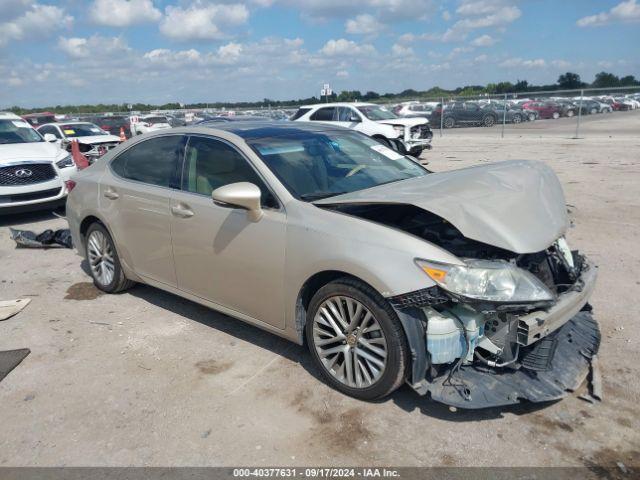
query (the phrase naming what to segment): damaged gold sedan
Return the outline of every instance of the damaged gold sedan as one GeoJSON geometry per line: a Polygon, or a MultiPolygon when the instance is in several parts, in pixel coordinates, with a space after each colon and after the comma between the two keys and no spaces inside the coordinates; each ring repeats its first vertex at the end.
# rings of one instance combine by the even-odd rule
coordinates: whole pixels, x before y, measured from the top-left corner
{"type": "Polygon", "coordinates": [[[601,335],[588,303],[595,284],[597,270],[582,254],[569,248],[564,238],[568,221],[563,191],[552,169],[540,162],[512,161],[434,174],[414,161],[357,132],[320,124],[252,123],[235,122],[214,127],[184,127],[142,136],[115,149],[76,176],[68,201],[67,214],[75,246],[87,260],[97,288],[117,293],[140,281],[200,303],[309,347],[313,360],[329,385],[349,395],[367,400],[385,397],[405,382],[421,394],[455,407],[477,408],[559,399],[585,380],[591,357],[597,353],[601,335]]]}

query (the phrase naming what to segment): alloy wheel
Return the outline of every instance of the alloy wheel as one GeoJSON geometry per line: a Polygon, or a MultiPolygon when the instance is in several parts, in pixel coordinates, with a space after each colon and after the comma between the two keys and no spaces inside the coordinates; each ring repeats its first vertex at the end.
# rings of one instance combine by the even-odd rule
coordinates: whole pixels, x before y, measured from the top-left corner
{"type": "Polygon", "coordinates": [[[87,241],[88,259],[92,274],[95,280],[103,286],[109,286],[113,281],[115,273],[114,256],[112,246],[104,233],[98,230],[93,230],[87,241]]]}
{"type": "Polygon", "coordinates": [[[387,365],[387,342],[383,331],[378,321],[364,304],[350,297],[342,296],[332,296],[325,300],[319,307],[313,320],[313,340],[314,346],[323,366],[329,374],[341,383],[352,388],[366,388],[377,382],[383,374],[387,365]]]}

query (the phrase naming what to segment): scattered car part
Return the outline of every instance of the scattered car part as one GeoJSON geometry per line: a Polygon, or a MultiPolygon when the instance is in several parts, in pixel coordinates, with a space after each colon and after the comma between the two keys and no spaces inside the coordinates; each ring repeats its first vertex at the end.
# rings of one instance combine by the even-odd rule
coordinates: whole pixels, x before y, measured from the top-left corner
{"type": "Polygon", "coordinates": [[[0,301],[0,321],[5,320],[15,315],[21,311],[30,303],[31,299],[27,298],[23,298],[21,299],[12,300],[4,301],[0,301]]]}
{"type": "Polygon", "coordinates": [[[30,349],[24,348],[20,349],[5,351],[0,351],[0,382],[31,353],[30,349]]]}
{"type": "Polygon", "coordinates": [[[10,235],[19,247],[30,248],[47,248],[56,247],[73,248],[71,235],[69,229],[61,229],[54,231],[49,229],[39,234],[29,231],[10,228],[10,235]]]}

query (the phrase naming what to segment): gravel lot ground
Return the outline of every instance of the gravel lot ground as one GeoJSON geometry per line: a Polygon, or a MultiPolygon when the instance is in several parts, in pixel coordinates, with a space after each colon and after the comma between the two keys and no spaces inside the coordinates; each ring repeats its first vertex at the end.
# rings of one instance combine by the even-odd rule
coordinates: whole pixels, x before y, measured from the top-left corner
{"type": "Polygon", "coordinates": [[[498,128],[454,129],[434,138],[434,150],[422,156],[437,171],[514,158],[543,159],[555,169],[564,185],[574,227],[568,233],[569,244],[587,253],[600,267],[599,285],[592,302],[603,333],[600,361],[604,382],[605,401],[595,406],[579,399],[577,394],[551,405],[453,413],[404,387],[381,403],[363,403],[341,395],[320,382],[303,348],[162,291],[141,285],[122,295],[100,295],[81,268],[80,259],[71,250],[17,250],[9,237],[9,226],[39,230],[65,227],[65,220],[46,213],[0,217],[0,299],[31,297],[31,304],[18,316],[0,323],[0,350],[28,347],[33,352],[0,383],[0,466],[239,465],[548,466],[615,466],[619,461],[629,468],[640,468],[639,380],[640,308],[640,115],[639,111],[584,118],[581,140],[574,140],[575,120],[542,121],[509,127],[503,140],[498,128]]]}

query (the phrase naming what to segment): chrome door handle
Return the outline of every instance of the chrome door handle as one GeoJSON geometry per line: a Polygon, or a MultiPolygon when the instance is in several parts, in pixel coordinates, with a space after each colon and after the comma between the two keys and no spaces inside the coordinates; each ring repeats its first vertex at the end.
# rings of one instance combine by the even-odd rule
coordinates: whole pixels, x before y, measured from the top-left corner
{"type": "Polygon", "coordinates": [[[187,207],[181,205],[177,205],[170,208],[173,215],[178,217],[185,218],[189,218],[193,216],[194,212],[187,207]]]}
{"type": "Polygon", "coordinates": [[[114,190],[110,188],[108,188],[104,193],[104,195],[105,197],[110,199],[115,200],[119,198],[119,194],[114,190]]]}

